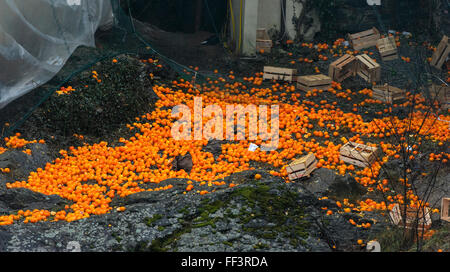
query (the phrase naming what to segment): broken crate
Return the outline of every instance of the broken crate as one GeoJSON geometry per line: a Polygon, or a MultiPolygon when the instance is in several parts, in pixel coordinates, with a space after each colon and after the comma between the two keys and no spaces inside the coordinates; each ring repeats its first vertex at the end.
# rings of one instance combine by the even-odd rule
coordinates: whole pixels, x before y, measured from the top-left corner
{"type": "Polygon", "coordinates": [[[369,146],[362,144],[352,142],[348,142],[340,148],[340,159],[346,163],[347,163],[361,167],[367,167],[371,165],[375,162],[378,148],[369,146]]]}
{"type": "MultiPolygon", "coordinates": [[[[430,213],[429,207],[423,207],[419,209],[418,208],[414,208],[407,206],[406,211],[406,228],[412,229],[416,223],[420,234],[425,231],[431,228],[432,223],[430,213]]],[[[402,227],[405,222],[403,221],[404,205],[400,206],[399,204],[395,204],[393,208],[389,214],[394,224],[402,227]]]]}
{"type": "Polygon", "coordinates": [[[393,36],[391,36],[377,40],[377,47],[381,56],[382,61],[388,61],[393,60],[398,58],[397,48],[395,39],[393,36]]]}
{"type": "Polygon", "coordinates": [[[437,85],[433,84],[430,89],[430,93],[432,100],[433,101],[438,102],[443,110],[447,110],[450,109],[450,87],[446,86],[437,85]]]}
{"type": "Polygon", "coordinates": [[[431,65],[438,69],[441,69],[443,65],[450,53],[449,39],[448,37],[444,35],[443,39],[441,41],[433,54],[431,62],[431,65]]]}
{"type": "Polygon", "coordinates": [[[329,77],[333,80],[337,82],[341,82],[347,78],[355,75],[355,71],[356,59],[353,55],[345,54],[345,55],[341,57],[329,65],[329,77]]]}
{"type": "Polygon", "coordinates": [[[279,80],[292,82],[297,80],[297,73],[296,69],[284,68],[275,67],[269,66],[264,66],[264,70],[263,79],[266,80],[266,79],[273,80],[279,80]]]}
{"type": "Polygon", "coordinates": [[[319,90],[327,90],[332,87],[331,86],[332,79],[328,76],[321,74],[317,74],[319,75],[314,75],[302,76],[298,77],[297,84],[297,88],[301,90],[306,92],[314,89],[319,90]]]}
{"type": "Polygon", "coordinates": [[[380,38],[381,36],[379,31],[374,26],[372,29],[357,33],[353,34],[348,34],[347,37],[354,50],[359,50],[370,47],[375,46],[376,46],[377,42],[380,38]]]}
{"type": "Polygon", "coordinates": [[[317,161],[315,156],[313,153],[309,153],[309,154],[301,158],[296,160],[289,164],[286,168],[288,174],[288,178],[292,181],[304,177],[309,177],[312,172],[316,169],[317,161]]]}
{"type": "Polygon", "coordinates": [[[365,80],[370,83],[380,81],[381,77],[381,66],[366,54],[364,54],[356,56],[357,61],[356,64],[356,73],[365,80]]]}
{"type": "Polygon", "coordinates": [[[268,34],[265,28],[259,28],[261,29],[257,29],[256,40],[256,51],[259,52],[262,50],[264,50],[264,52],[268,53],[270,52],[273,45],[273,43],[268,34]]]}
{"type": "Polygon", "coordinates": [[[385,85],[379,86],[375,86],[371,89],[373,89],[373,98],[391,104],[397,101],[406,99],[406,92],[403,90],[396,87],[390,86],[386,84],[385,85]]]}
{"type": "Polygon", "coordinates": [[[449,222],[450,222],[450,198],[443,198],[441,202],[441,220],[443,220],[449,222]]]}

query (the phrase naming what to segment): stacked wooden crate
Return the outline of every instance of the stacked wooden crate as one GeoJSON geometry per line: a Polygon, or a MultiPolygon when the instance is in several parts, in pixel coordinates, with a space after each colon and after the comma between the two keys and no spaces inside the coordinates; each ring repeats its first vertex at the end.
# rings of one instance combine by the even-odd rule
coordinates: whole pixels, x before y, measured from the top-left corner
{"type": "Polygon", "coordinates": [[[392,221],[395,225],[402,226],[406,223],[406,227],[409,229],[413,229],[416,224],[419,235],[424,233],[431,228],[432,223],[429,208],[425,207],[419,208],[421,209],[416,208],[406,207],[406,220],[403,219],[404,206],[401,206],[397,203],[390,212],[390,216],[392,221]]]}
{"type": "Polygon", "coordinates": [[[262,50],[264,50],[264,52],[268,53],[270,52],[273,45],[273,43],[268,34],[265,28],[259,28],[261,29],[257,29],[256,40],[256,51],[259,52],[262,50]]]}
{"type": "Polygon", "coordinates": [[[380,38],[381,36],[379,31],[374,27],[372,29],[357,33],[353,34],[348,34],[347,37],[354,50],[359,50],[370,47],[375,46],[376,46],[377,42],[380,38]]]}
{"type": "Polygon", "coordinates": [[[373,98],[387,103],[393,103],[400,100],[405,100],[406,98],[406,92],[403,90],[396,87],[390,86],[386,84],[382,86],[375,86],[372,88],[373,92],[373,98]]]}
{"type": "Polygon", "coordinates": [[[382,61],[388,61],[393,60],[398,58],[397,48],[395,39],[393,36],[391,36],[377,40],[377,47],[380,53],[382,61]]]}
{"type": "Polygon", "coordinates": [[[378,148],[369,146],[362,144],[352,142],[348,142],[340,148],[340,159],[346,163],[347,163],[361,167],[367,167],[373,164],[376,160],[378,148]]]}
{"type": "Polygon", "coordinates": [[[450,222],[450,198],[443,198],[441,202],[441,220],[443,220],[449,222],[450,222]]]}
{"type": "Polygon", "coordinates": [[[356,73],[366,81],[371,83],[380,81],[381,77],[381,66],[366,54],[364,54],[356,56],[357,61],[356,64],[356,73]]]}
{"type": "Polygon", "coordinates": [[[309,154],[299,159],[294,161],[287,166],[286,168],[288,175],[288,177],[291,181],[305,177],[309,177],[312,172],[316,169],[317,161],[315,156],[313,153],[309,153],[309,154]]]}
{"type": "Polygon", "coordinates": [[[297,84],[297,88],[301,90],[306,92],[314,89],[319,90],[327,90],[332,87],[331,86],[332,79],[328,76],[321,74],[317,74],[319,75],[314,75],[302,76],[298,77],[297,84]]]}
{"type": "Polygon", "coordinates": [[[443,110],[447,110],[450,109],[450,88],[449,86],[445,86],[437,85],[433,84],[431,87],[430,92],[431,97],[433,100],[438,102],[443,110]]]}
{"type": "Polygon", "coordinates": [[[279,80],[293,82],[297,81],[297,71],[296,69],[284,68],[269,66],[264,66],[264,70],[263,79],[266,80],[266,79],[273,80],[279,80]]]}
{"type": "Polygon", "coordinates": [[[437,48],[432,57],[431,64],[433,66],[438,69],[441,69],[443,65],[450,53],[449,37],[445,36],[444,36],[437,48]]]}
{"type": "Polygon", "coordinates": [[[355,75],[356,58],[354,56],[347,54],[344,55],[329,65],[329,77],[333,80],[337,82],[341,82],[347,78],[355,75]]]}

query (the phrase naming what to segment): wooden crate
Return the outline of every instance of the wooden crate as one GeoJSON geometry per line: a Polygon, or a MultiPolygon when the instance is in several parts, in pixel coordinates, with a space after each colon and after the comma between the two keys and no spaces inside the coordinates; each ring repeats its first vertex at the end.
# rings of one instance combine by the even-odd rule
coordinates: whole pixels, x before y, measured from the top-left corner
{"type": "Polygon", "coordinates": [[[438,102],[443,110],[447,110],[450,109],[450,87],[433,84],[430,89],[430,94],[432,99],[438,102]]]}
{"type": "Polygon", "coordinates": [[[396,42],[394,37],[390,35],[390,37],[383,38],[378,40],[377,43],[377,47],[380,53],[382,61],[388,61],[396,59],[398,59],[398,56],[396,42]]]}
{"type": "Polygon", "coordinates": [[[273,43],[268,34],[265,28],[259,28],[261,29],[257,29],[256,40],[256,50],[258,53],[261,49],[268,53],[269,52],[270,52],[273,45],[273,43]]]}
{"type": "MultiPolygon", "coordinates": [[[[406,227],[410,229],[414,226],[415,220],[418,219],[418,227],[417,225],[419,231],[425,231],[431,228],[432,222],[429,208],[426,207],[418,209],[416,208],[407,207],[406,212],[406,227]]],[[[404,223],[402,213],[403,215],[403,208],[397,203],[390,212],[389,214],[392,220],[395,225],[403,226],[404,223]]]]}
{"type": "Polygon", "coordinates": [[[355,71],[356,59],[353,55],[345,54],[345,55],[341,57],[329,65],[329,77],[333,80],[337,82],[341,82],[347,78],[355,75],[355,71]]]}
{"type": "Polygon", "coordinates": [[[381,36],[379,31],[374,26],[372,29],[357,33],[353,34],[349,34],[348,33],[347,38],[352,46],[354,50],[359,50],[370,47],[375,46],[376,46],[377,42],[380,38],[381,36]]]}
{"type": "Polygon", "coordinates": [[[263,79],[278,80],[287,81],[292,82],[297,80],[297,69],[283,68],[268,66],[264,66],[264,70],[263,79]]]}
{"type": "Polygon", "coordinates": [[[309,153],[309,154],[299,159],[294,161],[287,166],[286,168],[288,175],[289,180],[294,180],[299,179],[305,177],[309,177],[312,172],[316,169],[317,161],[315,156],[313,153],[309,153]]]}
{"type": "Polygon", "coordinates": [[[400,100],[405,100],[406,98],[406,92],[403,90],[396,87],[390,86],[386,84],[382,86],[379,85],[372,88],[373,90],[373,98],[387,103],[393,103],[400,100]]]}
{"type": "Polygon", "coordinates": [[[299,76],[297,80],[297,88],[305,92],[310,91],[314,89],[321,90],[327,90],[332,87],[331,86],[332,79],[328,76],[321,74],[316,74],[318,75],[299,76]]]}
{"type": "Polygon", "coordinates": [[[443,220],[449,222],[450,222],[450,198],[443,198],[441,202],[441,220],[443,220]]]}
{"type": "Polygon", "coordinates": [[[356,64],[356,73],[366,81],[371,83],[380,81],[381,77],[381,66],[366,54],[364,54],[356,56],[357,61],[356,64]]]}
{"type": "Polygon", "coordinates": [[[444,35],[443,39],[442,39],[432,57],[431,65],[438,69],[441,69],[444,63],[445,61],[446,63],[447,58],[450,53],[449,39],[448,37],[444,35]]]}
{"type": "Polygon", "coordinates": [[[371,165],[376,159],[378,148],[352,142],[348,142],[340,148],[340,159],[346,163],[347,163],[361,167],[367,167],[371,165]]]}

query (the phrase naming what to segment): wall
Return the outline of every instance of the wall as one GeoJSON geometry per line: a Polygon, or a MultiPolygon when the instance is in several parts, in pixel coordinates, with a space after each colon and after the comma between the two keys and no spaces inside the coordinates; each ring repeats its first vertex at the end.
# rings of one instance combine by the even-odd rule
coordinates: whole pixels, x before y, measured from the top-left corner
{"type": "MultiPolygon", "coordinates": [[[[230,20],[230,35],[232,42],[232,46],[236,52],[240,52],[244,55],[255,55],[256,51],[256,28],[266,28],[270,34],[270,30],[281,31],[282,15],[282,0],[242,0],[242,28],[241,33],[239,33],[241,0],[232,0],[233,17],[234,23],[230,20]],[[239,34],[241,34],[241,47],[239,47],[239,34]]],[[[297,26],[293,24],[293,18],[294,16],[298,17],[302,9],[302,5],[294,0],[286,0],[286,11],[285,26],[286,32],[283,38],[294,39],[297,33],[296,28],[297,26]]]]}
{"type": "Polygon", "coordinates": [[[257,27],[260,28],[264,28],[268,30],[272,29],[280,31],[281,25],[281,0],[259,0],[258,10],[258,14],[257,27]]]}

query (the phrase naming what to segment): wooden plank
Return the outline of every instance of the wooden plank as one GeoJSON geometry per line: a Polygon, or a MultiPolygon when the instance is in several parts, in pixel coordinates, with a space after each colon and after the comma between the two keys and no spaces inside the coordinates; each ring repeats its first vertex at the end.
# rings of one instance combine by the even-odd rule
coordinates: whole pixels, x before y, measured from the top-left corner
{"type": "Polygon", "coordinates": [[[347,78],[355,75],[355,71],[356,59],[353,55],[346,54],[341,57],[335,61],[330,64],[329,69],[329,77],[333,80],[337,82],[341,82],[347,78]]]}
{"type": "Polygon", "coordinates": [[[450,198],[443,198],[441,202],[441,220],[443,220],[449,222],[450,222],[450,198]]]}
{"type": "Polygon", "coordinates": [[[431,65],[438,69],[441,69],[443,65],[450,53],[450,48],[449,41],[448,37],[444,35],[443,39],[442,39],[432,57],[431,65]]]}
{"type": "Polygon", "coordinates": [[[264,70],[263,79],[277,80],[290,81],[288,82],[296,81],[297,79],[297,73],[296,69],[284,68],[268,66],[264,66],[264,70]]]}

